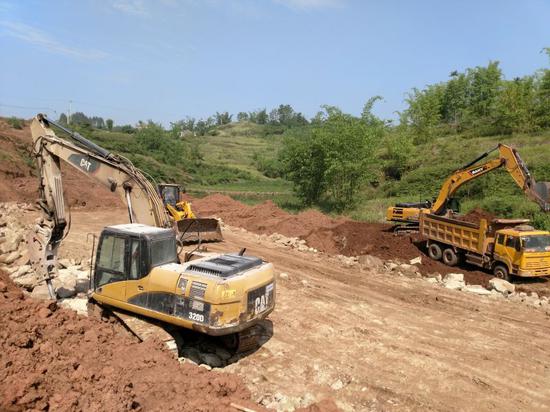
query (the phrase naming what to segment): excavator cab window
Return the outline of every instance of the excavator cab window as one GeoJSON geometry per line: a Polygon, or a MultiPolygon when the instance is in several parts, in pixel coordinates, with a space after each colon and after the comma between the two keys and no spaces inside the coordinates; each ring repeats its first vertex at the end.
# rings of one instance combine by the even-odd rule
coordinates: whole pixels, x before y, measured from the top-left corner
{"type": "Polygon", "coordinates": [[[161,193],[162,198],[165,205],[168,204],[174,207],[176,206],[177,202],[179,202],[179,187],[174,185],[167,185],[162,188],[161,193]]]}
{"type": "Polygon", "coordinates": [[[101,237],[97,253],[95,273],[95,286],[98,287],[111,283],[126,280],[125,268],[126,264],[125,254],[126,256],[127,241],[125,237],[119,236],[112,234],[106,234],[101,237]]]}
{"type": "Polygon", "coordinates": [[[460,212],[460,202],[458,198],[451,197],[447,202],[447,208],[448,210],[452,210],[453,212],[458,213],[460,212]]]}

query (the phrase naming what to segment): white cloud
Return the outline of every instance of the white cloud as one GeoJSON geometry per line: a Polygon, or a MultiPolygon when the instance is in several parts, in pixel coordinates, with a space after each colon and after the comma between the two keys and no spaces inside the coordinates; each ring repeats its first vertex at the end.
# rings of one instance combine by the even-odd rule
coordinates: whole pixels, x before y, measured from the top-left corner
{"type": "Polygon", "coordinates": [[[86,50],[68,46],[56,40],[44,32],[36,28],[26,24],[18,22],[6,21],[0,21],[1,34],[13,37],[28,43],[38,46],[42,49],[51,52],[71,57],[86,59],[103,59],[109,55],[101,50],[86,50]]]}
{"type": "Polygon", "coordinates": [[[115,0],[112,4],[113,8],[121,12],[128,14],[144,16],[148,14],[147,9],[143,0],[115,0]]]}
{"type": "Polygon", "coordinates": [[[272,0],[276,3],[281,4],[294,9],[303,10],[308,10],[330,8],[336,8],[344,6],[347,0],[272,0]]]}

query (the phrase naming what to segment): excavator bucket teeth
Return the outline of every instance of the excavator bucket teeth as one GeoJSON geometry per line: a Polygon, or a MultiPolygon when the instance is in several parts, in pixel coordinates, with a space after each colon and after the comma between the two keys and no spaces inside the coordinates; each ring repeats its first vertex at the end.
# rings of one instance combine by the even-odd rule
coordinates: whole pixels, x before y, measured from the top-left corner
{"type": "Polygon", "coordinates": [[[192,243],[200,241],[212,242],[221,241],[223,240],[223,238],[220,225],[217,219],[211,218],[186,218],[177,222],[179,236],[182,243],[192,243]]]}

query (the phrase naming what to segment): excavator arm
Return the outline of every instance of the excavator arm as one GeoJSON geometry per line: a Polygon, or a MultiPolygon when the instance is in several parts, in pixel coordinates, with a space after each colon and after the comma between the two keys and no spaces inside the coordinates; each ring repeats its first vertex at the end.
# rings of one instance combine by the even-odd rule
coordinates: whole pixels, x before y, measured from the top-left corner
{"type": "Polygon", "coordinates": [[[432,206],[431,213],[436,214],[440,214],[444,213],[448,201],[456,192],[461,186],[468,182],[484,175],[494,170],[504,166],[515,182],[524,192],[527,197],[538,204],[544,212],[550,211],[549,195],[548,194],[550,185],[546,182],[537,183],[530,173],[527,167],[515,149],[503,144],[500,144],[493,149],[483,154],[476,159],[455,172],[445,181],[439,194],[432,206]],[[475,164],[496,150],[499,150],[499,157],[480,165],[475,164]]]}
{"type": "Polygon", "coordinates": [[[118,195],[127,206],[130,223],[140,223],[164,228],[172,227],[172,223],[164,208],[163,204],[154,187],[140,171],[134,167],[130,161],[120,156],[111,153],[86,139],[77,133],[71,131],[39,114],[32,120],[31,129],[33,144],[33,154],[36,159],[39,176],[39,188],[40,198],[38,202],[43,212],[43,217],[38,219],[28,239],[30,261],[40,275],[46,280],[51,296],[55,296],[51,282],[56,270],[57,249],[68,231],[68,227],[60,164],[63,161],[102,184],[118,195]],[[70,135],[76,143],[57,137],[50,125],[58,127],[70,135]]]}

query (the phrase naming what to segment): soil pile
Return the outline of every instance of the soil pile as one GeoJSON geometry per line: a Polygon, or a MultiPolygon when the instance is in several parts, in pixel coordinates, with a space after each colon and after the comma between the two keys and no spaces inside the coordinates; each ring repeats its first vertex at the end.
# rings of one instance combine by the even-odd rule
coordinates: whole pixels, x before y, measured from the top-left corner
{"type": "Polygon", "coordinates": [[[495,219],[496,216],[480,208],[476,208],[466,214],[456,216],[456,219],[470,223],[479,224],[480,220],[483,219],[487,220],[488,223],[495,219]]]}
{"type": "MultiPolygon", "coordinates": [[[[193,210],[200,216],[214,216],[222,218],[224,222],[230,225],[244,228],[254,233],[263,234],[279,233],[288,237],[297,237],[305,240],[309,246],[326,253],[353,256],[368,254],[387,260],[396,259],[407,261],[422,255],[421,271],[425,274],[438,273],[464,272],[467,283],[487,285],[490,277],[473,267],[468,267],[466,271],[461,268],[454,268],[432,260],[427,256],[424,244],[417,234],[409,235],[394,235],[391,224],[361,222],[343,218],[335,219],[314,210],[308,210],[294,215],[283,211],[270,201],[254,206],[248,206],[225,195],[215,194],[199,199],[193,199],[187,195],[186,200],[192,201],[193,210]]],[[[476,209],[468,215],[468,219],[474,219],[478,216],[490,216],[487,212],[476,209]]]]}
{"type": "MultiPolygon", "coordinates": [[[[32,141],[30,129],[30,121],[25,121],[23,129],[15,129],[8,124],[5,119],[0,119],[0,202],[15,201],[29,203],[34,203],[38,197],[38,181],[34,161],[31,154],[32,146],[32,141]]],[[[66,199],[69,207],[85,207],[89,208],[112,207],[120,207],[124,205],[117,196],[104,187],[62,161],[61,166],[66,199]]]]}
{"type": "Polygon", "coordinates": [[[189,410],[206,411],[235,410],[228,405],[232,402],[259,410],[258,406],[250,402],[250,394],[238,376],[223,373],[211,372],[190,364],[181,364],[158,342],[151,341],[140,343],[130,335],[116,322],[97,317],[89,318],[78,316],[75,312],[59,308],[51,301],[38,301],[25,296],[11,281],[4,272],[0,272],[0,370],[0,411],[46,410],[103,410],[108,411],[143,410],[189,410]]]}

